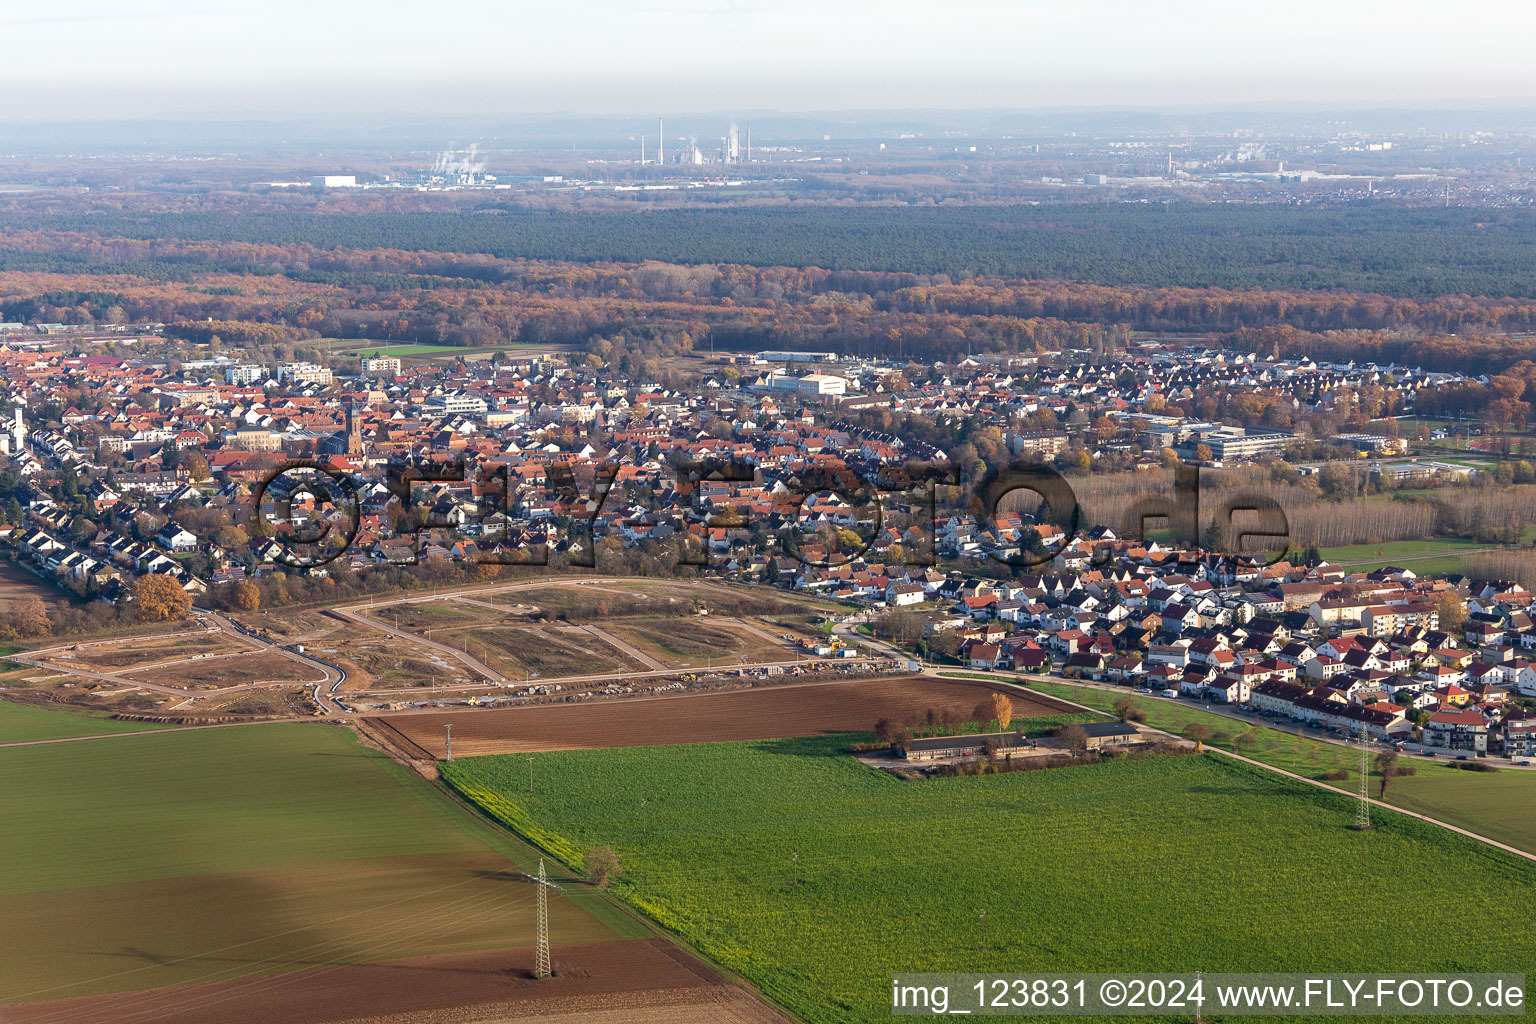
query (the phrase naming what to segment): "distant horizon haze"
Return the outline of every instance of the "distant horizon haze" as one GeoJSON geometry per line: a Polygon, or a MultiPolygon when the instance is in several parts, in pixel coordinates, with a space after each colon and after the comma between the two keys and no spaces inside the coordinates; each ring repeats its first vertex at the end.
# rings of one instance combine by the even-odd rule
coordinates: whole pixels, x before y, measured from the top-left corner
{"type": "Polygon", "coordinates": [[[487,0],[445,0],[429,5],[392,0],[270,0],[257,12],[194,0],[78,0],[65,11],[0,14],[9,54],[0,72],[8,120],[268,117],[365,114],[423,115],[606,114],[745,108],[787,111],[1220,107],[1282,105],[1394,106],[1536,102],[1525,42],[1536,29],[1536,6],[1477,0],[1454,5],[1413,0],[1329,4],[1314,0],[1266,8],[1193,0],[1172,13],[1127,0],[1072,7],[1029,0],[954,0],[941,6],[901,0],[667,0],[663,5],[592,0],[575,13],[557,5],[487,0]]]}

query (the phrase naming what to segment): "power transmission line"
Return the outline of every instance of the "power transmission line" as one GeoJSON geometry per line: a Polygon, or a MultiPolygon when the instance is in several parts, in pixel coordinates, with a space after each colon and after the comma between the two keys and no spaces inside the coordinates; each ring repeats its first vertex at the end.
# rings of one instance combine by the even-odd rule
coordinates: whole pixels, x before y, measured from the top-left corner
{"type": "Polygon", "coordinates": [[[525,872],[524,876],[535,883],[538,889],[537,902],[537,941],[535,975],[540,979],[552,977],[552,973],[549,943],[547,898],[550,888],[562,893],[566,891],[560,886],[548,881],[543,858],[540,858],[537,877],[525,872]]]}

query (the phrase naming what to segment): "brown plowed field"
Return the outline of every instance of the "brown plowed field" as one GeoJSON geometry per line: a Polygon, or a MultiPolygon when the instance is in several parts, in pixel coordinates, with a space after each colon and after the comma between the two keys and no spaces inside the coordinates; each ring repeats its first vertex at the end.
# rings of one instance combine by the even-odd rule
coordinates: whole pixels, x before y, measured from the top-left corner
{"type": "Polygon", "coordinates": [[[319,968],[290,974],[4,1007],[0,1017],[9,1024],[119,1024],[126,1021],[153,1021],[157,1024],[322,1024],[485,1024],[538,1021],[669,1024],[783,1024],[784,1018],[670,943],[657,939],[595,943],[554,949],[555,978],[538,980],[531,976],[532,949],[508,949],[319,968]]]}
{"type": "MultiPolygon", "coordinates": [[[[444,724],[451,724],[455,755],[474,755],[534,751],[781,738],[871,730],[881,717],[899,721],[930,708],[949,709],[967,716],[993,687],[986,684],[921,676],[758,687],[717,693],[475,711],[395,715],[375,719],[438,758],[444,755],[444,724]]],[[[1017,719],[1077,710],[1046,697],[1009,692],[1017,719]]]]}

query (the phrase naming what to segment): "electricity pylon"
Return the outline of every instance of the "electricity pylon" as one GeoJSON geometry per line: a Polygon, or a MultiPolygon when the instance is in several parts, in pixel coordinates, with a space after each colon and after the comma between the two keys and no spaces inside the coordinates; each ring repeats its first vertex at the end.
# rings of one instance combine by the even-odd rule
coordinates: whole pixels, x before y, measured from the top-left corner
{"type": "Polygon", "coordinates": [[[1352,829],[1363,832],[1372,828],[1368,790],[1369,786],[1369,752],[1366,729],[1362,727],[1359,739],[1360,756],[1357,801],[1357,817],[1352,829]]]}
{"type": "Polygon", "coordinates": [[[524,872],[524,877],[535,883],[537,887],[537,943],[535,973],[536,977],[542,979],[551,977],[552,973],[549,940],[547,896],[550,889],[563,893],[564,888],[547,880],[544,860],[540,858],[537,876],[524,872]]]}

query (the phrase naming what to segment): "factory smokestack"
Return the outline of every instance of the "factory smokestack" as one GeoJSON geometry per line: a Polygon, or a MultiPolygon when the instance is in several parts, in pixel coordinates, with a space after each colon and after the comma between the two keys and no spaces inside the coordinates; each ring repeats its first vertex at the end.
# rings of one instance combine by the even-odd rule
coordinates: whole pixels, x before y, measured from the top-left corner
{"type": "Polygon", "coordinates": [[[664,122],[662,118],[658,116],[658,134],[657,157],[657,164],[664,164],[664,122]]]}

